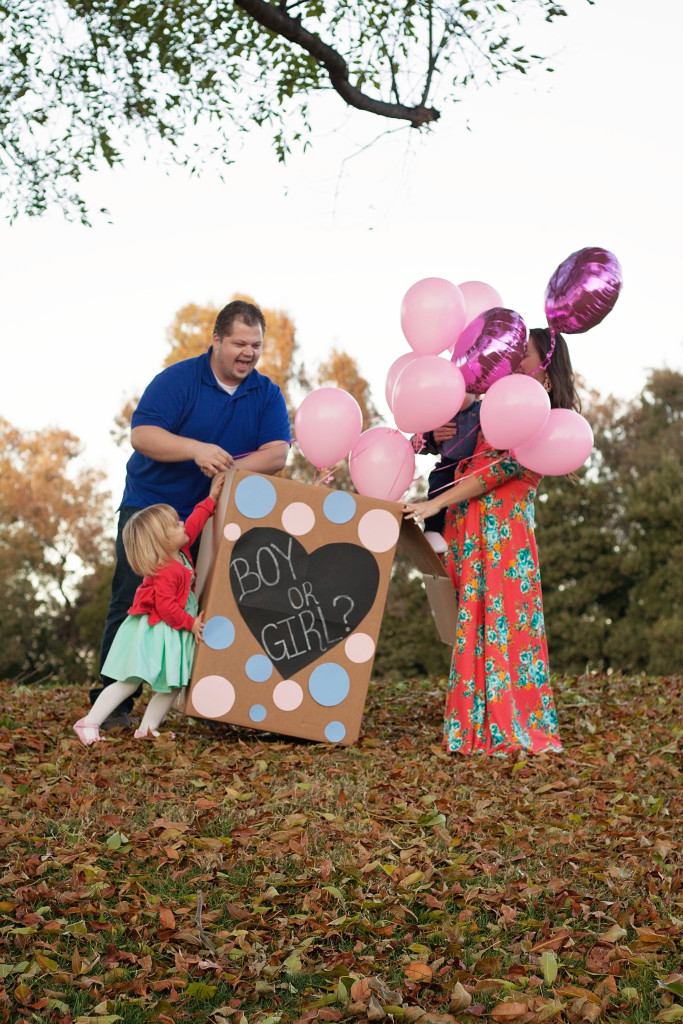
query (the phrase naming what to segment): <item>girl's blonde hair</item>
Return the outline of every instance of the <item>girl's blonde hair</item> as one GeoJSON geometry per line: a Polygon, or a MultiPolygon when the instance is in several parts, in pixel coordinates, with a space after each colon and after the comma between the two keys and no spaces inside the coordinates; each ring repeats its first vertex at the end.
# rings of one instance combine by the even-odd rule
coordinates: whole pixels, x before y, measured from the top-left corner
{"type": "Polygon", "coordinates": [[[139,510],[127,521],[123,529],[122,538],[128,561],[134,572],[141,576],[153,575],[163,566],[169,562],[174,552],[174,548],[169,548],[168,533],[178,522],[178,513],[169,504],[157,504],[139,510]]]}

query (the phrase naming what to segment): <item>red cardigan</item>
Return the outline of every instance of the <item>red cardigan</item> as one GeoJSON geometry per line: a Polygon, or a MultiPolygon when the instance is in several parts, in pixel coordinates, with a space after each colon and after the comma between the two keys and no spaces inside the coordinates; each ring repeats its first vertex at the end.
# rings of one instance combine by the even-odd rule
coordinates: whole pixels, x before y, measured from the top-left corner
{"type": "MultiPolygon", "coordinates": [[[[151,576],[145,576],[135,594],[133,603],[128,611],[129,615],[149,614],[149,625],[154,625],[162,621],[176,629],[191,630],[195,619],[184,611],[193,580],[193,570],[174,559],[151,576]]],[[[215,511],[216,503],[213,498],[208,497],[197,504],[185,523],[185,530],[189,538],[188,544],[181,549],[192,566],[190,546],[194,541],[215,511]]]]}

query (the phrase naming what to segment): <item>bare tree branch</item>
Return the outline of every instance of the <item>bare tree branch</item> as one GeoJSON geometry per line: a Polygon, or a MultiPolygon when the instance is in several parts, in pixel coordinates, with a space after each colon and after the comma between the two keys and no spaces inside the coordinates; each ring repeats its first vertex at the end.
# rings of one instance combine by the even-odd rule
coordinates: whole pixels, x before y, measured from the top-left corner
{"type": "Polygon", "coordinates": [[[302,26],[299,18],[292,18],[279,7],[275,7],[263,0],[236,0],[236,5],[266,29],[300,46],[326,69],[332,86],[347,104],[357,109],[395,119],[405,120],[417,128],[440,119],[440,111],[423,105],[415,106],[406,106],[400,103],[390,103],[367,96],[350,83],[347,63],[337,51],[302,26]]]}

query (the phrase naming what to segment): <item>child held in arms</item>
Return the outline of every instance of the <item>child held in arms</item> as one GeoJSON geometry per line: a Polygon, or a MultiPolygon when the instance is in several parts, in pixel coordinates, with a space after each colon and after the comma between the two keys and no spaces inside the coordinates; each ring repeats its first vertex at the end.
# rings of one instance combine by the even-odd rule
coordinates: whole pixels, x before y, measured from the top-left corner
{"type": "MultiPolygon", "coordinates": [[[[481,405],[473,394],[466,394],[460,410],[451,421],[423,435],[413,435],[411,440],[416,453],[440,455],[439,459],[428,476],[428,499],[434,497],[452,484],[455,471],[459,465],[473,455],[478,437],[481,405]]],[[[426,538],[436,553],[441,554],[447,550],[447,545],[443,535],[446,511],[444,508],[437,514],[426,519],[424,525],[426,538]]]]}

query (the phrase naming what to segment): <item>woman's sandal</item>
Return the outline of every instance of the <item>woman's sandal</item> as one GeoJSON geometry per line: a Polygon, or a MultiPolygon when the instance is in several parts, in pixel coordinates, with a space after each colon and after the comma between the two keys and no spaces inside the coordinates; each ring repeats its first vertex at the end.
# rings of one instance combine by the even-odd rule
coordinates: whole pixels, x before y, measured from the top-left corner
{"type": "Polygon", "coordinates": [[[73,729],[81,743],[86,746],[91,745],[99,741],[105,741],[105,737],[100,736],[99,726],[87,723],[85,717],[75,723],[73,729]]]}
{"type": "MultiPolygon", "coordinates": [[[[161,732],[153,729],[144,731],[140,729],[137,729],[134,734],[134,739],[146,739],[157,738],[162,736],[161,732]]],[[[163,734],[164,738],[175,739],[175,733],[171,732],[163,734]]]]}

